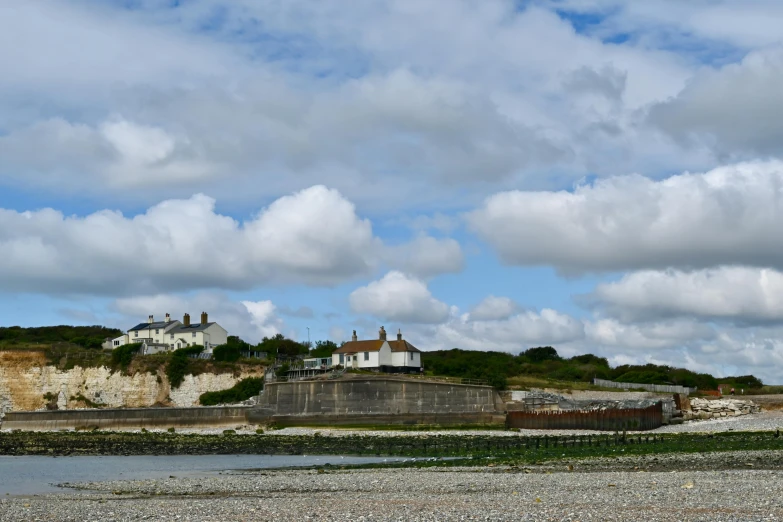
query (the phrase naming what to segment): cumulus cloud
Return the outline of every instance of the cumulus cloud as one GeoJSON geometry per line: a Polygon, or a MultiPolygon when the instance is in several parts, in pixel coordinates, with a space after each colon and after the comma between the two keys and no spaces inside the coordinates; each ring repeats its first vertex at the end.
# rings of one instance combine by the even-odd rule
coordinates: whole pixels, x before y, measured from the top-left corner
{"type": "Polygon", "coordinates": [[[370,222],[357,216],[353,205],[338,192],[322,186],[315,186],[275,201],[251,219],[241,223],[214,211],[215,200],[200,194],[186,200],[167,200],[153,207],[143,214],[128,219],[118,212],[100,211],[84,217],[66,216],[52,209],[23,212],[0,210],[0,249],[5,253],[0,259],[0,288],[12,291],[122,295],[208,288],[249,288],[262,284],[295,283],[329,285],[368,273],[374,263],[374,253],[381,245],[373,235],[370,222]]]}
{"type": "Polygon", "coordinates": [[[228,331],[229,335],[236,335],[251,343],[257,343],[264,337],[272,336],[282,332],[284,324],[276,313],[276,307],[270,300],[252,301],[247,300],[239,302],[231,300],[226,294],[211,292],[204,292],[186,296],[170,294],[143,295],[117,299],[110,305],[110,309],[120,316],[112,319],[113,325],[125,331],[141,322],[146,322],[149,315],[153,315],[156,320],[162,320],[165,313],[170,313],[172,318],[181,320],[185,313],[189,313],[193,322],[198,322],[201,311],[207,311],[210,322],[217,322],[228,331]]]}
{"type": "Polygon", "coordinates": [[[584,338],[584,326],[581,321],[570,316],[550,309],[544,309],[539,312],[525,311],[503,319],[476,320],[470,313],[456,316],[447,322],[436,326],[432,341],[435,347],[442,349],[458,348],[476,350],[497,350],[515,352],[539,345],[553,345],[570,342],[584,338]]]}
{"type": "Polygon", "coordinates": [[[498,297],[489,295],[472,309],[469,314],[470,321],[502,320],[508,318],[518,311],[519,307],[514,301],[506,297],[498,297]]]}
{"type": "Polygon", "coordinates": [[[449,316],[449,306],[434,298],[424,282],[398,271],[391,271],[381,279],[370,283],[353,291],[349,297],[351,309],[356,313],[367,314],[389,321],[397,321],[411,323],[438,323],[443,321],[449,316]]]}
{"type": "Polygon", "coordinates": [[[563,272],[573,273],[648,268],[700,268],[732,264],[783,268],[783,236],[769,232],[783,227],[783,163],[775,161],[740,164],[718,168],[703,174],[684,174],[657,181],[637,175],[617,177],[599,181],[591,186],[579,186],[572,192],[535,192],[513,191],[500,193],[487,199],[484,205],[467,216],[470,227],[496,250],[505,263],[519,265],[553,265],[563,272]]]}
{"type": "Polygon", "coordinates": [[[741,267],[720,267],[720,268],[687,272],[678,270],[633,272],[624,276],[618,281],[598,285],[589,298],[598,306],[611,315],[629,321],[640,321],[688,316],[705,320],[724,320],[740,323],[783,322],[783,273],[776,270],[741,267]]]}
{"type": "Polygon", "coordinates": [[[459,243],[451,238],[444,238],[440,239],[425,235],[419,235],[411,242],[398,246],[388,248],[385,255],[386,260],[389,265],[402,271],[416,276],[425,278],[447,273],[457,273],[463,270],[464,264],[464,256],[459,243]]]}
{"type": "Polygon", "coordinates": [[[672,99],[654,105],[649,112],[649,121],[683,143],[695,142],[712,147],[718,156],[737,155],[770,155],[779,156],[783,151],[783,93],[779,87],[783,81],[783,48],[777,47],[748,54],[741,63],[728,64],[718,70],[708,69],[697,75],[682,92],[672,99]]]}

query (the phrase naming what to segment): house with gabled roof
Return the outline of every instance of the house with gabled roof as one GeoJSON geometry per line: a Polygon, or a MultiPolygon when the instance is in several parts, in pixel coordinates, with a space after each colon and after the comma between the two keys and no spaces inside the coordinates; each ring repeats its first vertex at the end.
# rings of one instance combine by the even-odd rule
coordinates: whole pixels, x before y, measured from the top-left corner
{"type": "Polygon", "coordinates": [[[125,344],[142,343],[142,351],[146,354],[165,352],[189,346],[199,345],[204,346],[205,353],[211,353],[213,348],[227,342],[227,331],[215,322],[209,322],[207,313],[202,311],[200,323],[191,323],[189,314],[185,313],[182,321],[172,320],[169,314],[165,315],[164,321],[154,321],[154,317],[150,315],[147,322],[140,323],[130,329],[123,335],[111,340],[111,348],[116,348],[125,344]]]}
{"type": "Polygon", "coordinates": [[[365,369],[394,373],[421,373],[421,351],[403,338],[399,329],[396,340],[388,341],[385,329],[381,326],[378,339],[368,340],[358,340],[355,329],[353,333],[352,340],[345,343],[332,353],[332,366],[340,365],[346,368],[365,369]]]}

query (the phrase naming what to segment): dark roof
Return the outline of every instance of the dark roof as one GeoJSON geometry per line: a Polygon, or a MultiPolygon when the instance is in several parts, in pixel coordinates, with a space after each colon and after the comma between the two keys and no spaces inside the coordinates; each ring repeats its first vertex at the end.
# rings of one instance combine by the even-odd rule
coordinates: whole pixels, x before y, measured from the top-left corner
{"type": "Polygon", "coordinates": [[[355,353],[364,352],[379,351],[383,344],[383,340],[364,340],[360,341],[355,341],[347,342],[332,353],[355,353]]]}
{"type": "Polygon", "coordinates": [[[129,331],[141,330],[150,329],[158,329],[165,328],[173,323],[172,322],[158,321],[159,322],[147,323],[141,323],[130,329],[129,331]]]}
{"type": "Polygon", "coordinates": [[[187,325],[182,324],[166,332],[168,334],[175,334],[206,330],[208,328],[217,323],[211,322],[206,323],[198,323],[187,325]]]}
{"type": "Polygon", "coordinates": [[[420,350],[405,340],[395,340],[391,341],[388,341],[392,352],[421,352],[420,350]]]}

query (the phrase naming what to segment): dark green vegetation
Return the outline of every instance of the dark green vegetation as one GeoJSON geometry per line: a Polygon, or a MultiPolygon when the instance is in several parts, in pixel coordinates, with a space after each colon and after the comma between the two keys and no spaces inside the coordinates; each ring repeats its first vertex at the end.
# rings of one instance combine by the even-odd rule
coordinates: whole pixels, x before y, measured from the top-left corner
{"type": "Polygon", "coordinates": [[[140,351],[142,344],[140,343],[132,343],[115,348],[111,354],[112,367],[127,370],[134,356],[140,351]]]}
{"type": "Polygon", "coordinates": [[[239,403],[259,394],[263,388],[264,383],[263,378],[245,378],[235,384],[232,388],[215,392],[209,392],[202,394],[199,398],[200,404],[204,406],[211,406],[221,404],[239,403]]]}
{"type": "Polygon", "coordinates": [[[171,354],[170,358],[166,367],[166,372],[171,388],[178,388],[183,381],[185,376],[194,372],[190,371],[191,356],[196,356],[204,350],[203,346],[196,345],[175,350],[171,354]]]}
{"type": "Polygon", "coordinates": [[[332,341],[327,340],[325,341],[317,341],[314,348],[310,352],[310,357],[314,357],[323,358],[331,356],[333,352],[339,348],[337,344],[332,341]]]}
{"type": "MultiPolygon", "coordinates": [[[[553,347],[535,347],[522,352],[518,355],[502,352],[484,352],[455,349],[443,351],[423,352],[422,363],[428,374],[485,380],[497,388],[505,388],[512,377],[530,377],[543,380],[590,383],[595,378],[644,384],[672,384],[698,388],[702,390],[716,390],[720,381],[710,374],[698,373],[685,369],[652,364],[642,365],[624,365],[612,368],[606,359],[589,354],[566,358],[561,357],[553,347]]],[[[753,376],[721,378],[720,382],[744,382],[746,391],[761,388],[762,382],[753,376]]]]}
{"type": "Polygon", "coordinates": [[[0,455],[156,455],[207,454],[372,455],[418,457],[457,457],[455,461],[435,461],[428,465],[476,464],[475,459],[492,458],[493,463],[514,465],[561,459],[566,460],[596,457],[616,457],[622,455],[649,455],[746,450],[783,450],[783,438],[774,432],[733,432],[717,434],[680,434],[652,435],[648,434],[539,437],[468,435],[372,436],[353,435],[337,437],[311,436],[291,436],[268,434],[238,435],[200,435],[169,433],[139,433],[90,431],[88,426],[84,431],[66,432],[0,432],[0,455]],[[474,461],[459,460],[469,458],[474,461]]]}
{"type": "Polygon", "coordinates": [[[97,326],[73,326],[61,325],[54,326],[23,328],[18,326],[0,327],[0,348],[11,347],[20,347],[26,345],[48,345],[60,343],[68,343],[91,349],[99,349],[106,338],[115,338],[122,334],[120,330],[97,326]]]}

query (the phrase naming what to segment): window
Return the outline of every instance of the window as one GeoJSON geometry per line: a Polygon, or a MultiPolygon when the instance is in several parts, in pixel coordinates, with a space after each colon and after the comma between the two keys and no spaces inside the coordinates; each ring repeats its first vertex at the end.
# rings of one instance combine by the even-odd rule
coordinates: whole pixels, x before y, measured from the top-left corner
{"type": "Polygon", "coordinates": [[[155,332],[155,334],[159,334],[159,329],[156,329],[155,332]]]}
{"type": "Polygon", "coordinates": [[[135,331],[134,333],[134,337],[138,337],[138,331],[135,331]]]}
{"type": "Polygon", "coordinates": [[[170,334],[170,339],[174,340],[172,339],[174,339],[174,334],[172,334],[174,333],[170,334]]]}
{"type": "Polygon", "coordinates": [[[365,361],[369,361],[369,352],[364,352],[364,359],[365,361]]]}
{"type": "Polygon", "coordinates": [[[114,346],[118,346],[120,345],[120,341],[116,340],[114,342],[114,346]]]}
{"type": "Polygon", "coordinates": [[[340,364],[343,364],[345,362],[344,359],[344,354],[339,354],[339,360],[340,364]]]}
{"type": "Polygon", "coordinates": [[[170,348],[173,349],[174,348],[174,344],[172,344],[174,343],[170,344],[170,348]]]}
{"type": "Polygon", "coordinates": [[[412,352],[410,352],[410,360],[413,361],[414,357],[414,353],[412,352]]]}
{"type": "Polygon", "coordinates": [[[192,332],[192,337],[195,338],[196,336],[196,332],[192,332]]]}

